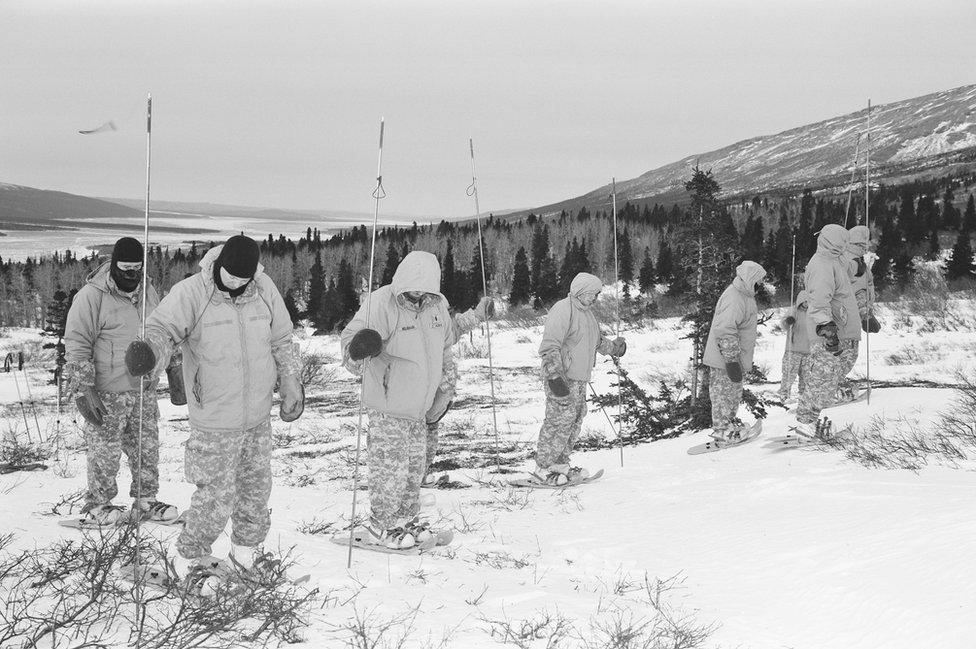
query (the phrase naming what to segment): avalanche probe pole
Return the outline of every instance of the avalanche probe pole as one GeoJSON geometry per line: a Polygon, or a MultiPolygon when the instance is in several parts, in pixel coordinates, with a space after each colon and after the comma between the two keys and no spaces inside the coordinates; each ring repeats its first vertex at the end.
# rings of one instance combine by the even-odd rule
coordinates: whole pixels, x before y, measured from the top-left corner
{"type": "MultiPolygon", "coordinates": [[[[795,299],[794,295],[795,283],[795,241],[796,235],[795,230],[792,233],[791,260],[790,309],[787,313],[792,313],[795,322],[787,327],[787,348],[786,352],[787,360],[787,368],[792,368],[792,353],[793,329],[796,325],[795,318],[795,299]]],[[[787,378],[785,374],[781,380],[781,395],[784,387],[782,383],[787,378]]],[[[792,372],[790,375],[790,390],[792,387],[792,372]]]]}
{"type": "Polygon", "coordinates": [[[856,178],[856,168],[859,151],[860,133],[858,133],[856,139],[854,157],[852,163],[851,176],[848,196],[845,211],[845,215],[844,228],[848,229],[849,215],[852,199],[852,195],[856,178]]]}
{"type": "MultiPolygon", "coordinates": [[[[482,228],[480,207],[476,176],[475,159],[473,144],[473,139],[469,138],[469,146],[471,158],[472,184],[467,188],[466,193],[474,198],[475,203],[481,266],[481,273],[484,297],[488,298],[488,289],[486,275],[485,249],[482,228]]],[[[496,465],[496,471],[500,470],[499,447],[499,437],[497,421],[496,403],[492,352],[490,318],[486,306],[485,313],[485,322],[488,352],[490,390],[494,438],[494,446],[496,465]]]]}
{"type": "MultiPolygon", "coordinates": [[[[869,212],[870,176],[871,130],[871,99],[868,100],[867,119],[865,188],[865,222],[868,228],[870,237],[870,216],[869,212]]],[[[866,344],[866,353],[867,405],[870,405],[871,393],[870,354],[870,330],[867,328],[865,340],[866,344]]]]}
{"type": "MultiPolygon", "coordinates": [[[[139,406],[139,419],[137,440],[136,499],[136,520],[136,545],[134,554],[133,573],[135,580],[135,592],[136,622],[138,630],[138,641],[141,637],[143,627],[142,614],[143,579],[140,573],[141,535],[142,468],[143,436],[143,423],[148,374],[140,377],[139,406]]],[[[151,159],[151,121],[152,103],[151,92],[147,96],[146,129],[146,187],[144,217],[141,310],[141,339],[146,340],[147,292],[149,238],[151,159]]]]}
{"type": "MultiPolygon", "coordinates": [[[[375,254],[379,201],[387,196],[382,184],[382,158],[384,127],[384,118],[380,119],[379,145],[376,186],[371,196],[375,199],[372,228],[365,315],[365,328],[369,328],[375,254]]],[[[370,356],[363,359],[357,431],[351,518],[347,565],[347,569],[351,568],[354,534],[356,526],[356,513],[362,441],[366,378],[370,356]]]]}
{"type": "MultiPolygon", "coordinates": [[[[620,337],[621,320],[620,313],[620,299],[619,276],[617,219],[617,211],[615,181],[615,176],[612,180],[612,204],[613,226],[614,249],[616,314],[616,337],[620,337]]],[[[622,370],[617,362],[618,376],[618,404],[617,437],[620,444],[620,464],[622,468],[624,464],[623,443],[622,433],[623,431],[622,410],[622,370]]]]}

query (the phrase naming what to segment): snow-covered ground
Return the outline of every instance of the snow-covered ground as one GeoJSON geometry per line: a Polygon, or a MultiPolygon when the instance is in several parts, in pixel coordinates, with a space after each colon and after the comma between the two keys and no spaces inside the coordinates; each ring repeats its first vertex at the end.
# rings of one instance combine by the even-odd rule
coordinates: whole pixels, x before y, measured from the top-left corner
{"type": "MultiPolygon", "coordinates": [[[[479,467],[452,469],[451,477],[471,485],[466,489],[424,491],[437,499],[424,512],[440,525],[456,528],[455,543],[425,555],[405,557],[357,551],[347,571],[347,550],[328,541],[329,535],[301,532],[311,525],[342,527],[350,513],[357,386],[338,368],[335,381],[310,395],[305,417],[291,425],[276,420],[275,480],[270,547],[295,550],[301,567],[326,596],[304,634],[310,647],[346,647],[352,617],[368,618],[374,633],[394,619],[376,647],[393,646],[405,635],[408,647],[501,647],[506,624],[519,633],[532,620],[543,628],[522,647],[646,646],[608,643],[602,633],[620,620],[638,623],[653,616],[647,587],[661,581],[660,605],[686,626],[713,626],[705,647],[884,649],[928,647],[969,648],[976,616],[976,588],[971,557],[976,530],[974,461],[933,462],[918,471],[866,468],[835,449],[769,450],[760,441],[718,453],[689,457],[687,448],[706,439],[703,433],[623,449],[623,467],[618,448],[578,454],[573,462],[607,474],[598,482],[566,491],[526,491],[482,484],[476,480],[505,478],[479,467]],[[561,619],[566,636],[553,644],[549,639],[561,619]]],[[[954,371],[976,366],[976,332],[970,303],[954,303],[949,321],[904,318],[883,308],[884,332],[871,338],[871,377],[882,384],[955,383],[954,371]]],[[[510,455],[529,452],[544,412],[536,355],[541,327],[493,330],[499,434],[510,455]]],[[[0,476],[0,514],[21,549],[79,533],[58,527],[44,506],[84,487],[84,459],[72,410],[65,418],[74,449],[58,470],[0,476]]],[[[485,339],[477,334],[459,344],[462,374],[458,406],[442,422],[446,452],[466,466],[491,457],[483,445],[492,436],[485,339]]],[[[929,429],[954,402],[952,388],[911,386],[876,388],[870,401],[831,409],[828,414],[838,423],[878,431],[882,419],[891,435],[899,425],[929,429]]],[[[625,332],[630,344],[624,365],[645,388],[654,377],[683,372],[691,351],[676,319],[625,332]]],[[[162,499],[185,505],[193,487],[182,482],[182,443],[188,434],[185,412],[161,396],[162,499]]],[[[783,340],[773,320],[762,326],[757,359],[777,381],[783,340]]],[[[4,428],[24,429],[12,375],[0,373],[0,403],[6,404],[4,428]]],[[[763,425],[766,437],[785,430],[793,416],[774,407],[763,425]]],[[[303,339],[304,348],[339,356],[335,336],[303,339]]],[[[598,411],[590,413],[583,428],[613,437],[607,419],[598,411]]],[[[29,367],[34,396],[52,398],[39,367],[29,367]]],[[[15,349],[28,345],[33,335],[9,331],[0,348],[15,349]]],[[[599,363],[595,389],[607,392],[609,363],[599,363]]],[[[42,427],[53,426],[53,415],[41,412],[42,427]]],[[[215,549],[226,553],[230,541],[224,536],[215,549]]],[[[129,477],[123,468],[119,486],[124,493],[129,477]]],[[[863,353],[854,374],[867,372],[863,353]]]]}

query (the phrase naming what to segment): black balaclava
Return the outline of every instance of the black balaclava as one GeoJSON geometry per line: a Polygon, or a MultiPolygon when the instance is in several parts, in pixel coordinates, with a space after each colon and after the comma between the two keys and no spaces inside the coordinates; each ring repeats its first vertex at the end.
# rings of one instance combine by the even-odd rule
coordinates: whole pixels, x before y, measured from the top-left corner
{"type": "Polygon", "coordinates": [[[136,239],[129,237],[122,237],[114,244],[110,268],[110,275],[118,288],[123,292],[130,293],[137,289],[142,279],[143,270],[129,271],[123,271],[118,268],[117,262],[144,262],[144,252],[142,244],[136,239]]]}
{"type": "Polygon", "coordinates": [[[229,289],[222,282],[220,276],[220,267],[235,277],[252,279],[256,273],[260,254],[258,244],[252,239],[243,235],[235,235],[226,241],[214,265],[214,280],[219,290],[228,293],[230,297],[235,298],[243,294],[250,282],[235,289],[229,289]]]}

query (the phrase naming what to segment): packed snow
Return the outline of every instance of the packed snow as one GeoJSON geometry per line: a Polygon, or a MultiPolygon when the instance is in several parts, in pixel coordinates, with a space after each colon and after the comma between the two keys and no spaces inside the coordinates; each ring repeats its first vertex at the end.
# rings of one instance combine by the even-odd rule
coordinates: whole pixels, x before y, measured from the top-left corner
{"type": "MultiPolygon", "coordinates": [[[[550,620],[524,647],[599,647],[600,630],[615,620],[639,621],[654,616],[647,590],[662,582],[659,604],[676,620],[713,629],[704,647],[887,649],[971,647],[976,603],[971,554],[976,522],[972,505],[976,479],[972,460],[932,461],[918,470],[866,468],[833,448],[769,450],[763,439],[785,432],[793,417],[780,408],[771,408],[759,441],[715,453],[689,457],[686,449],[707,439],[704,432],[622,449],[609,449],[575,454],[573,463],[607,472],[600,481],[568,490],[528,491],[487,484],[520,474],[495,474],[492,467],[452,469],[451,477],[470,486],[459,490],[425,490],[425,514],[438,525],[456,529],[454,544],[415,557],[354,551],[352,569],[346,570],[347,549],[328,541],[350,515],[358,387],[338,365],[338,338],[301,336],[303,350],[329,355],[335,375],[323,388],[309,392],[305,417],[290,425],[273,418],[276,440],[271,549],[294,549],[297,573],[309,573],[323,600],[310,612],[307,647],[347,646],[350,618],[367,617],[375,632],[392,620],[376,646],[437,647],[503,647],[505,628],[524,629],[523,622],[550,620]],[[554,645],[547,634],[561,618],[573,627],[554,645]],[[329,534],[303,533],[316,525],[328,528],[329,534]]],[[[954,405],[956,372],[976,370],[976,334],[971,303],[954,300],[950,319],[931,320],[881,306],[882,333],[871,337],[871,378],[878,383],[869,400],[825,411],[836,423],[892,436],[905,427],[928,430],[954,405]]],[[[63,417],[71,451],[49,471],[0,476],[0,512],[18,550],[81,534],[57,526],[49,503],[85,488],[84,452],[73,408],[63,417]]],[[[538,323],[492,331],[501,442],[529,452],[545,410],[536,351],[542,333],[538,323]]],[[[442,422],[441,435],[448,452],[492,439],[486,339],[477,333],[458,344],[461,374],[457,406],[442,422]]],[[[677,319],[662,319],[645,328],[624,330],[630,346],[622,364],[643,387],[654,389],[653,379],[685,373],[691,348],[677,319]]],[[[186,506],[193,487],[182,481],[182,445],[188,433],[185,409],[172,406],[161,392],[161,499],[186,506]]],[[[756,360],[776,381],[784,339],[773,318],[761,326],[756,360]]],[[[0,374],[5,429],[24,432],[12,374],[0,374]]],[[[35,399],[54,400],[42,366],[27,365],[35,399]]],[[[37,347],[35,334],[10,330],[1,342],[5,351],[37,347]]],[[[603,412],[590,412],[583,431],[614,436],[603,412]]],[[[594,380],[597,392],[608,392],[612,378],[602,356],[594,380]]],[[[40,411],[42,429],[52,431],[55,417],[48,407],[40,411]]],[[[855,376],[868,373],[863,344],[855,376]]],[[[176,538],[174,530],[146,527],[148,533],[176,538]]],[[[214,550],[226,554],[230,540],[224,536],[214,550]]],[[[779,386],[769,382],[752,389],[772,392],[779,386]]],[[[128,474],[123,467],[119,491],[127,490],[128,474]]]]}

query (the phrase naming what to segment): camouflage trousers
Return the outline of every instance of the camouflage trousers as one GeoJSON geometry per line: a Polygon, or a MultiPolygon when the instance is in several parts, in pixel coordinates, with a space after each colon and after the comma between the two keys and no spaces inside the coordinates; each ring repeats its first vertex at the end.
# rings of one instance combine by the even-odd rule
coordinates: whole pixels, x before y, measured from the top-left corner
{"type": "Polygon", "coordinates": [[[782,376],[779,394],[781,401],[786,401],[790,396],[793,383],[798,380],[798,392],[802,393],[805,387],[808,372],[809,354],[793,351],[789,351],[783,356],[782,363],[782,376]]]}
{"type": "Polygon", "coordinates": [[[859,340],[840,340],[841,353],[839,357],[838,370],[838,386],[848,386],[847,377],[853,369],[858,357],[859,349],[859,340]]]}
{"type": "Polygon", "coordinates": [[[87,423],[84,430],[87,460],[87,481],[86,508],[110,503],[118,494],[117,478],[122,453],[126,456],[132,477],[130,497],[155,498],[159,489],[158,467],[159,461],[158,427],[158,406],[154,393],[145,393],[142,416],[142,437],[140,454],[139,433],[140,412],[138,392],[109,393],[99,391],[98,395],[107,410],[102,427],[87,423]]]}
{"type": "Polygon", "coordinates": [[[438,447],[439,429],[439,422],[426,423],[427,430],[426,441],[426,458],[424,470],[424,476],[428,473],[435,458],[438,447]]]}
{"type": "Polygon", "coordinates": [[[826,350],[823,339],[818,336],[811,343],[811,350],[808,361],[808,376],[803,390],[801,391],[797,410],[797,420],[801,423],[814,424],[819,419],[821,410],[833,404],[839,378],[840,356],[836,356],[826,350]]]}
{"type": "Polygon", "coordinates": [[[709,367],[709,396],[711,401],[712,417],[712,427],[715,432],[725,432],[730,428],[732,420],[736,415],[742,398],[743,382],[733,382],[728,376],[726,371],[721,368],[709,367]]]}
{"type": "Polygon", "coordinates": [[[228,432],[205,431],[193,428],[185,448],[185,481],[196,485],[186,516],[186,523],[177,541],[177,549],[184,558],[191,559],[211,554],[212,544],[225,529],[229,518],[232,522],[231,542],[239,545],[256,546],[263,542],[270,528],[270,516],[268,505],[272,487],[271,461],[272,449],[271,425],[269,420],[247,430],[228,432]]]}
{"type": "Polygon", "coordinates": [[[390,529],[416,517],[420,511],[420,486],[427,464],[427,438],[429,430],[424,422],[394,417],[374,411],[369,414],[369,426],[367,436],[369,487],[371,516],[375,524],[383,529],[390,529]]]}
{"type": "Polygon", "coordinates": [[[537,445],[536,462],[539,468],[544,470],[552,466],[569,464],[570,454],[580,434],[583,420],[586,414],[586,392],[587,382],[568,379],[566,383],[570,393],[564,397],[557,397],[551,391],[547,381],[543,381],[546,398],[545,418],[540,431],[537,445]]]}

